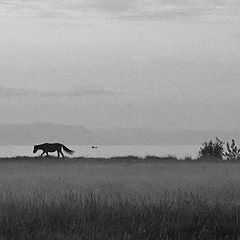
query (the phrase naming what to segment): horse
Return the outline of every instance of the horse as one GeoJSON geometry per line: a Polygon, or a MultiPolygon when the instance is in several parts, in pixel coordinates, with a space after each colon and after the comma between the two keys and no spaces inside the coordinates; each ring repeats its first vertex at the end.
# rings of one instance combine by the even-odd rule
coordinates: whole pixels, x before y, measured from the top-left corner
{"type": "Polygon", "coordinates": [[[60,157],[60,153],[64,159],[64,153],[63,155],[62,148],[66,153],[71,154],[75,153],[74,152],[74,151],[69,149],[65,146],[63,144],[57,143],[43,143],[45,144],[35,145],[34,146],[33,153],[35,153],[39,150],[41,150],[43,151],[41,155],[41,157],[42,157],[44,153],[48,156],[49,156],[48,154],[49,152],[53,152],[57,151],[58,155],[58,159],[60,157]]]}

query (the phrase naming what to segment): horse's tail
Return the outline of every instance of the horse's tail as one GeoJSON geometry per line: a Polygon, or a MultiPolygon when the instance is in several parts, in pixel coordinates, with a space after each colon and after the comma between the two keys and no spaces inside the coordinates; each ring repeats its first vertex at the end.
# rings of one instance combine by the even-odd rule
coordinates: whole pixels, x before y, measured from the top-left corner
{"type": "Polygon", "coordinates": [[[67,148],[66,146],[62,145],[61,145],[64,151],[69,154],[73,154],[74,152],[74,151],[67,148]]]}

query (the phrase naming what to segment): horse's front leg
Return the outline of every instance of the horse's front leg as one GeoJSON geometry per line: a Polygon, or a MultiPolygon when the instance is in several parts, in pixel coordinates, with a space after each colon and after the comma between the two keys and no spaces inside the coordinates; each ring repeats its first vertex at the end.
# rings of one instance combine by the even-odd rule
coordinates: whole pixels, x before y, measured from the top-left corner
{"type": "Polygon", "coordinates": [[[43,151],[41,155],[41,158],[45,152],[43,151]]]}
{"type": "Polygon", "coordinates": [[[60,155],[59,150],[58,152],[57,150],[58,157],[59,159],[60,155]]]}

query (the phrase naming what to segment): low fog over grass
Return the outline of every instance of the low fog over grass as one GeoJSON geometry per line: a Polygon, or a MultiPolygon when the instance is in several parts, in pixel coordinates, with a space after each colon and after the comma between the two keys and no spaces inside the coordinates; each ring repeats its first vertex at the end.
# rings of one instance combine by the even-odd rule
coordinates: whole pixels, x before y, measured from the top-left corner
{"type": "Polygon", "coordinates": [[[177,239],[237,239],[240,235],[240,230],[238,222],[240,210],[240,164],[229,162],[198,162],[168,161],[164,162],[128,161],[124,162],[102,161],[77,161],[73,159],[58,160],[45,158],[37,161],[31,161],[21,158],[21,160],[0,160],[0,186],[1,192],[0,207],[1,211],[0,218],[0,233],[1,239],[177,239]]]}

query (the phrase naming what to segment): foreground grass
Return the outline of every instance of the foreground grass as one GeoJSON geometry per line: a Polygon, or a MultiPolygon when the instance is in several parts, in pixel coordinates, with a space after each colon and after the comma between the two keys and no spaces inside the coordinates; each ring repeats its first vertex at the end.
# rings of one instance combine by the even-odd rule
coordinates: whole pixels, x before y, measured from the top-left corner
{"type": "Polygon", "coordinates": [[[159,200],[152,200],[144,197],[128,196],[122,197],[121,194],[105,195],[100,195],[90,191],[87,193],[75,193],[70,191],[66,193],[60,198],[45,199],[44,196],[40,197],[23,198],[15,197],[10,193],[1,198],[0,205],[0,239],[37,239],[51,240],[56,239],[97,239],[101,240],[108,239],[137,239],[141,240],[152,239],[238,239],[240,232],[239,218],[240,214],[240,206],[226,202],[219,201],[211,202],[207,198],[198,194],[179,192],[175,199],[163,198],[159,200]]]}
{"type": "Polygon", "coordinates": [[[66,156],[63,158],[61,157],[59,158],[53,155],[48,155],[50,156],[39,157],[41,156],[26,156],[4,157],[0,157],[0,162],[8,161],[29,161],[33,162],[44,161],[54,161],[58,162],[62,161],[79,162],[106,162],[110,163],[119,162],[125,163],[123,162],[139,162],[137,163],[146,162],[167,162],[165,161],[174,162],[184,162],[182,161],[189,163],[204,162],[215,163],[240,163],[240,161],[238,160],[230,160],[214,158],[205,157],[203,158],[193,158],[189,156],[187,156],[183,158],[178,158],[174,155],[162,156],[148,155],[144,157],[140,157],[132,155],[126,156],[115,156],[107,158],[101,157],[70,157],[66,156]]]}
{"type": "Polygon", "coordinates": [[[1,159],[0,164],[0,240],[26,240],[30,239],[43,240],[112,239],[116,240],[177,239],[183,240],[204,239],[240,239],[240,226],[239,222],[240,210],[240,164],[222,161],[218,162],[196,161],[148,161],[144,159],[138,160],[129,158],[125,161],[109,159],[100,161],[95,159],[69,159],[61,160],[54,158],[34,159],[36,158],[24,158],[1,159]]]}
{"type": "Polygon", "coordinates": [[[163,157],[155,156],[148,155],[144,157],[140,157],[131,155],[127,156],[118,156],[106,158],[96,157],[95,158],[89,157],[70,157],[66,156],[63,158],[61,157],[59,158],[55,156],[51,155],[47,156],[49,157],[44,156],[44,157],[37,156],[31,157],[33,156],[24,156],[8,157],[4,157],[0,158],[0,161],[49,161],[78,161],[85,162],[83,161],[98,162],[141,162],[146,161],[150,162],[155,161],[172,161],[185,160],[190,161],[195,160],[197,159],[192,159],[191,157],[187,157],[184,159],[180,159],[175,156],[170,155],[168,156],[163,157]]]}

